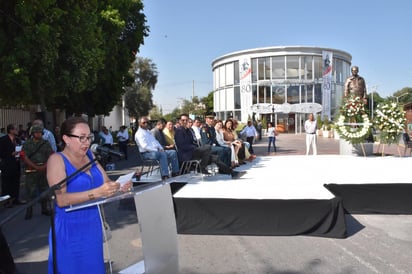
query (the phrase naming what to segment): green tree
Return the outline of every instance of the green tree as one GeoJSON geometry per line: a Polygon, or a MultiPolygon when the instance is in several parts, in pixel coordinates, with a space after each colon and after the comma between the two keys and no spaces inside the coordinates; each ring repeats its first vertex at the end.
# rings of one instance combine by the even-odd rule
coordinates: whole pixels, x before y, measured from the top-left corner
{"type": "Polygon", "coordinates": [[[150,119],[155,120],[160,120],[158,119],[163,118],[162,110],[157,106],[155,105],[149,112],[150,119]]]}
{"type": "Polygon", "coordinates": [[[125,103],[131,117],[137,118],[149,114],[149,112],[154,106],[152,98],[152,89],[154,89],[157,83],[157,68],[155,64],[150,59],[144,58],[139,57],[133,64],[130,74],[134,76],[134,82],[129,86],[125,87],[126,91],[125,98],[125,103]]]}
{"type": "Polygon", "coordinates": [[[50,93],[54,94],[56,61],[59,54],[58,50],[62,43],[61,38],[62,28],[53,24],[62,17],[63,11],[57,7],[55,1],[41,0],[37,1],[0,1],[0,9],[2,14],[0,21],[0,103],[4,105],[35,104],[45,105],[50,93]]]}
{"type": "Polygon", "coordinates": [[[405,87],[400,90],[396,91],[392,96],[387,99],[389,99],[395,102],[404,103],[411,102],[412,100],[412,88],[410,87],[405,87]]]}
{"type": "MultiPolygon", "coordinates": [[[[104,49],[104,61],[102,66],[97,72],[97,82],[93,89],[86,89],[83,93],[79,95],[77,104],[72,104],[70,107],[74,112],[87,113],[91,115],[98,114],[108,114],[115,105],[119,103],[121,97],[125,91],[125,86],[129,86],[133,90],[133,74],[128,73],[132,64],[135,60],[135,55],[143,41],[144,37],[147,36],[148,29],[145,25],[145,16],[140,12],[143,8],[141,1],[119,0],[107,0],[103,1],[99,1],[98,12],[100,15],[99,22],[103,35],[102,45],[104,49]]],[[[147,97],[144,90],[142,97],[147,97]]]]}
{"type": "Polygon", "coordinates": [[[206,113],[211,112],[213,112],[214,108],[214,101],[213,96],[214,92],[212,91],[205,97],[201,98],[201,102],[205,105],[206,109],[205,110],[206,113]]]}
{"type": "Polygon", "coordinates": [[[164,114],[164,119],[167,121],[175,121],[179,119],[180,114],[184,113],[178,108],[175,108],[172,112],[165,115],[164,114]]]}
{"type": "Polygon", "coordinates": [[[181,107],[181,113],[185,113],[194,115],[197,117],[203,117],[206,113],[206,108],[205,106],[197,96],[194,96],[191,101],[186,99],[183,100],[181,107]]]}
{"type": "Polygon", "coordinates": [[[0,1],[0,10],[2,14],[0,20],[0,103],[12,105],[27,104],[40,104],[43,108],[63,108],[72,113],[106,114],[118,103],[124,91],[123,86],[132,83],[133,79],[128,72],[138,50],[149,30],[143,12],[143,5],[140,0],[96,0],[84,1],[68,0],[64,1],[50,0],[24,1],[0,1]]]}

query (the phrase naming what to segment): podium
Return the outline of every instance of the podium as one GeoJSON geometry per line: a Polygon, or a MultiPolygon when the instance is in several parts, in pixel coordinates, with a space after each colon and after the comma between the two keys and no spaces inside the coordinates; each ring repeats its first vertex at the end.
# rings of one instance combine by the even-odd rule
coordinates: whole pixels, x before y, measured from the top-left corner
{"type": "Polygon", "coordinates": [[[145,185],[134,187],[131,192],[116,195],[108,198],[95,200],[91,202],[77,205],[66,210],[70,211],[91,206],[109,203],[127,198],[134,198],[136,209],[136,213],[138,217],[142,244],[143,260],[120,271],[121,274],[142,273],[150,274],[155,273],[162,273],[179,274],[179,270],[176,221],[175,217],[170,184],[162,182],[150,183],[145,185]]]}

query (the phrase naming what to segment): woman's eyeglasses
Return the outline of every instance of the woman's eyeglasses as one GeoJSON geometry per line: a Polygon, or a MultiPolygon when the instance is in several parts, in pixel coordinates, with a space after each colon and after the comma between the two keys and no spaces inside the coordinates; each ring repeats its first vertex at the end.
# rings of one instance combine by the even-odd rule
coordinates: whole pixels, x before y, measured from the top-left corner
{"type": "Polygon", "coordinates": [[[81,143],[86,143],[84,142],[89,141],[90,143],[94,141],[94,135],[84,136],[86,135],[81,136],[70,134],[65,134],[70,137],[78,138],[81,143]]]}

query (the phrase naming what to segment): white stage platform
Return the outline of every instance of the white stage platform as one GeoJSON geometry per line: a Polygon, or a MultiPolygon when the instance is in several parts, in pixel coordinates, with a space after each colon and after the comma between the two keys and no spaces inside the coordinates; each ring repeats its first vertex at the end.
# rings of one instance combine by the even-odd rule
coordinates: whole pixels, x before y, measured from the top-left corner
{"type": "MultiPolygon", "coordinates": [[[[303,234],[330,237],[344,237],[344,213],[373,213],[412,214],[412,204],[411,200],[412,180],[408,172],[412,158],[388,157],[359,157],[347,155],[321,155],[317,156],[278,156],[259,157],[253,162],[237,168],[248,172],[241,178],[233,181],[228,175],[218,175],[192,180],[174,194],[175,208],[179,233],[199,234],[288,235],[303,234]],[[249,229],[250,221],[257,222],[256,229],[249,229]],[[294,227],[302,225],[301,229],[294,227]],[[257,217],[265,219],[259,221],[257,217]],[[309,218],[304,217],[309,214],[309,218]]],[[[178,178],[171,181],[182,182],[182,178],[178,178]]]]}

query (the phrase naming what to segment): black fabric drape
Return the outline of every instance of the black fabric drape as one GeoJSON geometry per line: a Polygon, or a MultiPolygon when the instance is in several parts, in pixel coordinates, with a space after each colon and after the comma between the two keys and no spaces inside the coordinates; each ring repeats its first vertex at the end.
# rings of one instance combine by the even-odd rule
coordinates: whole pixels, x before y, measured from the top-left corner
{"type": "Polygon", "coordinates": [[[218,235],[256,235],[267,236],[271,235],[275,236],[286,235],[306,235],[337,238],[342,238],[346,237],[346,225],[343,207],[341,199],[337,198],[329,200],[314,200],[310,199],[294,200],[279,200],[235,199],[206,198],[174,198],[176,216],[178,233],[183,234],[218,235]]]}

